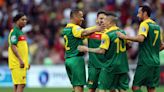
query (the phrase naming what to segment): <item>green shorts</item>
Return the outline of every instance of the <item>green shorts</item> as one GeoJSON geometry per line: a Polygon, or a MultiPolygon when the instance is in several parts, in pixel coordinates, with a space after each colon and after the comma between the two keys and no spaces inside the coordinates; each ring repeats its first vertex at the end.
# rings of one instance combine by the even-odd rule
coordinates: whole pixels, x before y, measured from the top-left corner
{"type": "Polygon", "coordinates": [[[128,73],[124,73],[116,74],[109,72],[105,69],[102,69],[100,73],[99,79],[98,86],[99,89],[108,90],[116,89],[121,90],[121,89],[126,90],[130,87],[129,86],[128,83],[129,85],[129,80],[128,73]]]}
{"type": "Polygon", "coordinates": [[[87,84],[88,88],[91,88],[96,89],[98,86],[98,80],[101,69],[102,68],[98,68],[90,67],[88,69],[88,83],[87,84]]]}
{"type": "Polygon", "coordinates": [[[85,65],[84,58],[82,56],[78,56],[78,57],[67,58],[65,62],[66,69],[67,73],[72,85],[75,86],[82,86],[86,84],[86,78],[85,65]]]}
{"type": "Polygon", "coordinates": [[[145,66],[141,65],[138,65],[136,70],[133,82],[133,86],[138,86],[139,87],[143,85],[144,85],[148,87],[155,87],[159,86],[160,72],[160,66],[147,66],[143,65],[145,66]]]}

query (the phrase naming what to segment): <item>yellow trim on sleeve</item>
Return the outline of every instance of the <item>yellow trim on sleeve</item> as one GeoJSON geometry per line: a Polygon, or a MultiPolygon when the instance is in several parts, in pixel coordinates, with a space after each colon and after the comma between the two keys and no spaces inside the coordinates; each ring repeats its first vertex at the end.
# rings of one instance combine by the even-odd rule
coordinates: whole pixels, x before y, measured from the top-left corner
{"type": "Polygon", "coordinates": [[[138,35],[142,35],[146,37],[147,37],[147,36],[149,29],[149,25],[147,24],[148,22],[155,23],[154,21],[149,18],[149,19],[144,20],[140,25],[138,35]]]}
{"type": "Polygon", "coordinates": [[[142,22],[140,25],[138,35],[142,35],[146,37],[147,37],[148,31],[149,31],[149,27],[147,23],[146,22],[142,22]]]}
{"type": "Polygon", "coordinates": [[[83,28],[82,28],[78,25],[71,23],[69,23],[69,25],[68,23],[66,27],[72,27],[72,32],[73,36],[77,38],[81,38],[81,35],[84,30],[83,28]]]}

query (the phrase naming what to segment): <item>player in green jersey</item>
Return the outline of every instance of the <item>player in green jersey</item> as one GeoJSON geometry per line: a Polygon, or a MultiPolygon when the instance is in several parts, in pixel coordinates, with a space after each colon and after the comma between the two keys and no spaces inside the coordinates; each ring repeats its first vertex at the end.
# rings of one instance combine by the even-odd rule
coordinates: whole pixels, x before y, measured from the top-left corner
{"type": "Polygon", "coordinates": [[[125,36],[125,35],[119,32],[117,34],[120,38],[133,41],[139,42],[139,52],[138,63],[134,78],[133,82],[133,86],[132,88],[133,92],[142,92],[140,89],[141,86],[145,85],[147,88],[148,92],[155,92],[155,87],[159,86],[160,70],[160,62],[159,58],[160,44],[161,46],[161,50],[163,49],[161,44],[160,35],[160,28],[151,18],[150,20],[151,11],[150,7],[146,6],[140,6],[137,17],[142,20],[141,24],[140,25],[138,35],[134,37],[125,36]]]}
{"type": "Polygon", "coordinates": [[[83,17],[83,13],[82,11],[78,9],[75,9],[71,11],[70,16],[70,23],[67,24],[63,31],[63,33],[65,41],[65,64],[67,73],[75,92],[83,92],[83,85],[87,84],[86,83],[85,69],[85,65],[83,57],[84,53],[78,51],[77,48],[78,45],[82,45],[83,43],[82,41],[84,36],[86,36],[96,31],[98,31],[102,28],[98,27],[98,26],[91,30],[86,30],[80,27],[81,24],[84,19],[83,17]]]}
{"type": "Polygon", "coordinates": [[[94,53],[104,54],[106,59],[107,59],[103,66],[103,68],[101,69],[99,78],[98,83],[99,92],[106,92],[106,90],[113,90],[118,89],[119,91],[120,92],[125,92],[128,87],[129,80],[128,77],[128,72],[129,68],[128,67],[128,63],[126,51],[126,40],[120,39],[118,37],[116,33],[116,32],[120,32],[124,33],[124,31],[117,27],[116,24],[117,19],[116,15],[112,13],[108,13],[108,15],[106,19],[105,20],[105,25],[107,29],[103,35],[102,34],[101,45],[100,44],[99,48],[89,48],[84,46],[80,46],[77,48],[81,51],[86,51],[94,53]]]}
{"type": "MultiPolygon", "coordinates": [[[[107,60],[106,59],[103,54],[99,54],[90,52],[89,55],[88,70],[88,81],[87,85],[89,89],[89,92],[95,92],[98,85],[98,80],[101,68],[103,67],[103,63],[107,60]]],[[[95,48],[99,47],[99,46],[101,43],[102,34],[104,33],[104,30],[100,31],[102,32],[95,32],[90,35],[86,38],[88,38],[88,47],[91,48],[95,48]]],[[[96,21],[97,25],[102,26],[103,26],[104,22],[104,21],[106,18],[106,13],[107,15],[106,11],[102,10],[99,10],[97,14],[97,18],[96,21]]],[[[88,30],[93,28],[97,26],[93,26],[86,29],[88,29],[88,30]]]]}

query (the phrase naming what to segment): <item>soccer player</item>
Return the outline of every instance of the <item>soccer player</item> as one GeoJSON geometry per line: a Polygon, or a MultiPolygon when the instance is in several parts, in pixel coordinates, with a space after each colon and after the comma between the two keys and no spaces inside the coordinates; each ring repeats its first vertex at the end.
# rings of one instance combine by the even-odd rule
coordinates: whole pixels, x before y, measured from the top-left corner
{"type": "MultiPolygon", "coordinates": [[[[104,55],[90,52],[89,55],[88,70],[88,81],[87,85],[89,89],[89,92],[95,92],[98,85],[98,80],[101,68],[103,67],[103,63],[105,62],[105,58],[104,55]]],[[[99,47],[99,46],[101,42],[102,34],[104,33],[103,29],[101,32],[96,32],[92,33],[89,37],[88,35],[88,47],[91,48],[95,48],[99,47]]],[[[97,19],[96,21],[97,25],[102,26],[103,26],[104,22],[104,20],[105,20],[107,16],[105,15],[107,14],[106,11],[102,10],[98,11],[97,15],[97,19]]],[[[89,30],[97,26],[93,26],[93,27],[86,28],[89,30]]]]}
{"type": "Polygon", "coordinates": [[[79,46],[78,49],[83,52],[84,51],[86,51],[94,53],[104,54],[106,59],[102,69],[101,69],[98,81],[98,84],[99,92],[106,92],[106,90],[113,90],[113,91],[118,88],[119,92],[125,92],[128,87],[128,83],[129,81],[128,76],[128,72],[129,68],[128,67],[128,63],[126,51],[126,40],[121,39],[117,36],[116,32],[120,32],[124,33],[124,31],[117,27],[116,24],[117,18],[115,14],[110,12],[105,20],[105,25],[107,28],[107,29],[103,35],[102,34],[101,45],[100,44],[99,48],[88,48],[84,46],[79,46]]]}
{"type": "Polygon", "coordinates": [[[12,80],[14,84],[14,92],[23,92],[24,86],[25,88],[26,80],[26,72],[29,67],[28,60],[28,47],[26,39],[26,37],[22,31],[21,29],[26,25],[27,21],[27,16],[22,13],[20,13],[16,15],[13,19],[14,23],[15,23],[14,27],[10,32],[8,39],[9,45],[8,51],[9,55],[8,59],[9,63],[9,67],[11,71],[12,79],[12,80]]]}
{"type": "Polygon", "coordinates": [[[141,86],[145,85],[147,88],[148,92],[155,92],[155,87],[159,86],[160,70],[160,62],[159,58],[160,44],[161,46],[161,50],[163,49],[163,45],[161,45],[160,34],[160,28],[151,18],[150,20],[151,11],[150,7],[146,6],[140,6],[139,10],[138,11],[138,15],[137,15],[142,22],[141,23],[139,29],[138,35],[134,37],[125,36],[124,34],[117,32],[119,33],[117,33],[120,38],[137,42],[139,42],[139,52],[138,63],[134,78],[133,83],[133,84],[132,88],[133,92],[142,92],[140,88],[141,86]]]}
{"type": "Polygon", "coordinates": [[[80,27],[81,24],[84,19],[83,18],[83,13],[82,11],[78,9],[75,9],[71,11],[70,16],[70,23],[67,24],[63,31],[63,33],[65,41],[65,60],[66,58],[65,64],[67,73],[75,92],[83,92],[83,87],[86,83],[85,65],[83,57],[84,53],[83,52],[79,52],[77,48],[79,44],[80,45],[83,45],[83,43],[82,41],[84,36],[86,36],[96,31],[98,31],[101,29],[98,26],[91,30],[86,30],[80,27]]]}

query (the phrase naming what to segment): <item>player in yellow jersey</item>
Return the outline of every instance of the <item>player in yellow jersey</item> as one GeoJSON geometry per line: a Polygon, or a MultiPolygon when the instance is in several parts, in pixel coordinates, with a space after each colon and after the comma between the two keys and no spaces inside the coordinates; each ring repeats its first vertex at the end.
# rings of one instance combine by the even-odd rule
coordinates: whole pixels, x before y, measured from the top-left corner
{"type": "Polygon", "coordinates": [[[25,35],[24,34],[21,29],[26,25],[27,21],[27,16],[22,13],[20,13],[16,15],[13,19],[13,20],[15,24],[13,28],[14,29],[11,29],[8,39],[9,45],[8,51],[9,55],[8,60],[9,67],[11,71],[12,79],[14,86],[14,92],[23,92],[24,86],[25,88],[26,80],[26,72],[28,68],[29,70],[28,57],[28,47],[25,35]]]}

